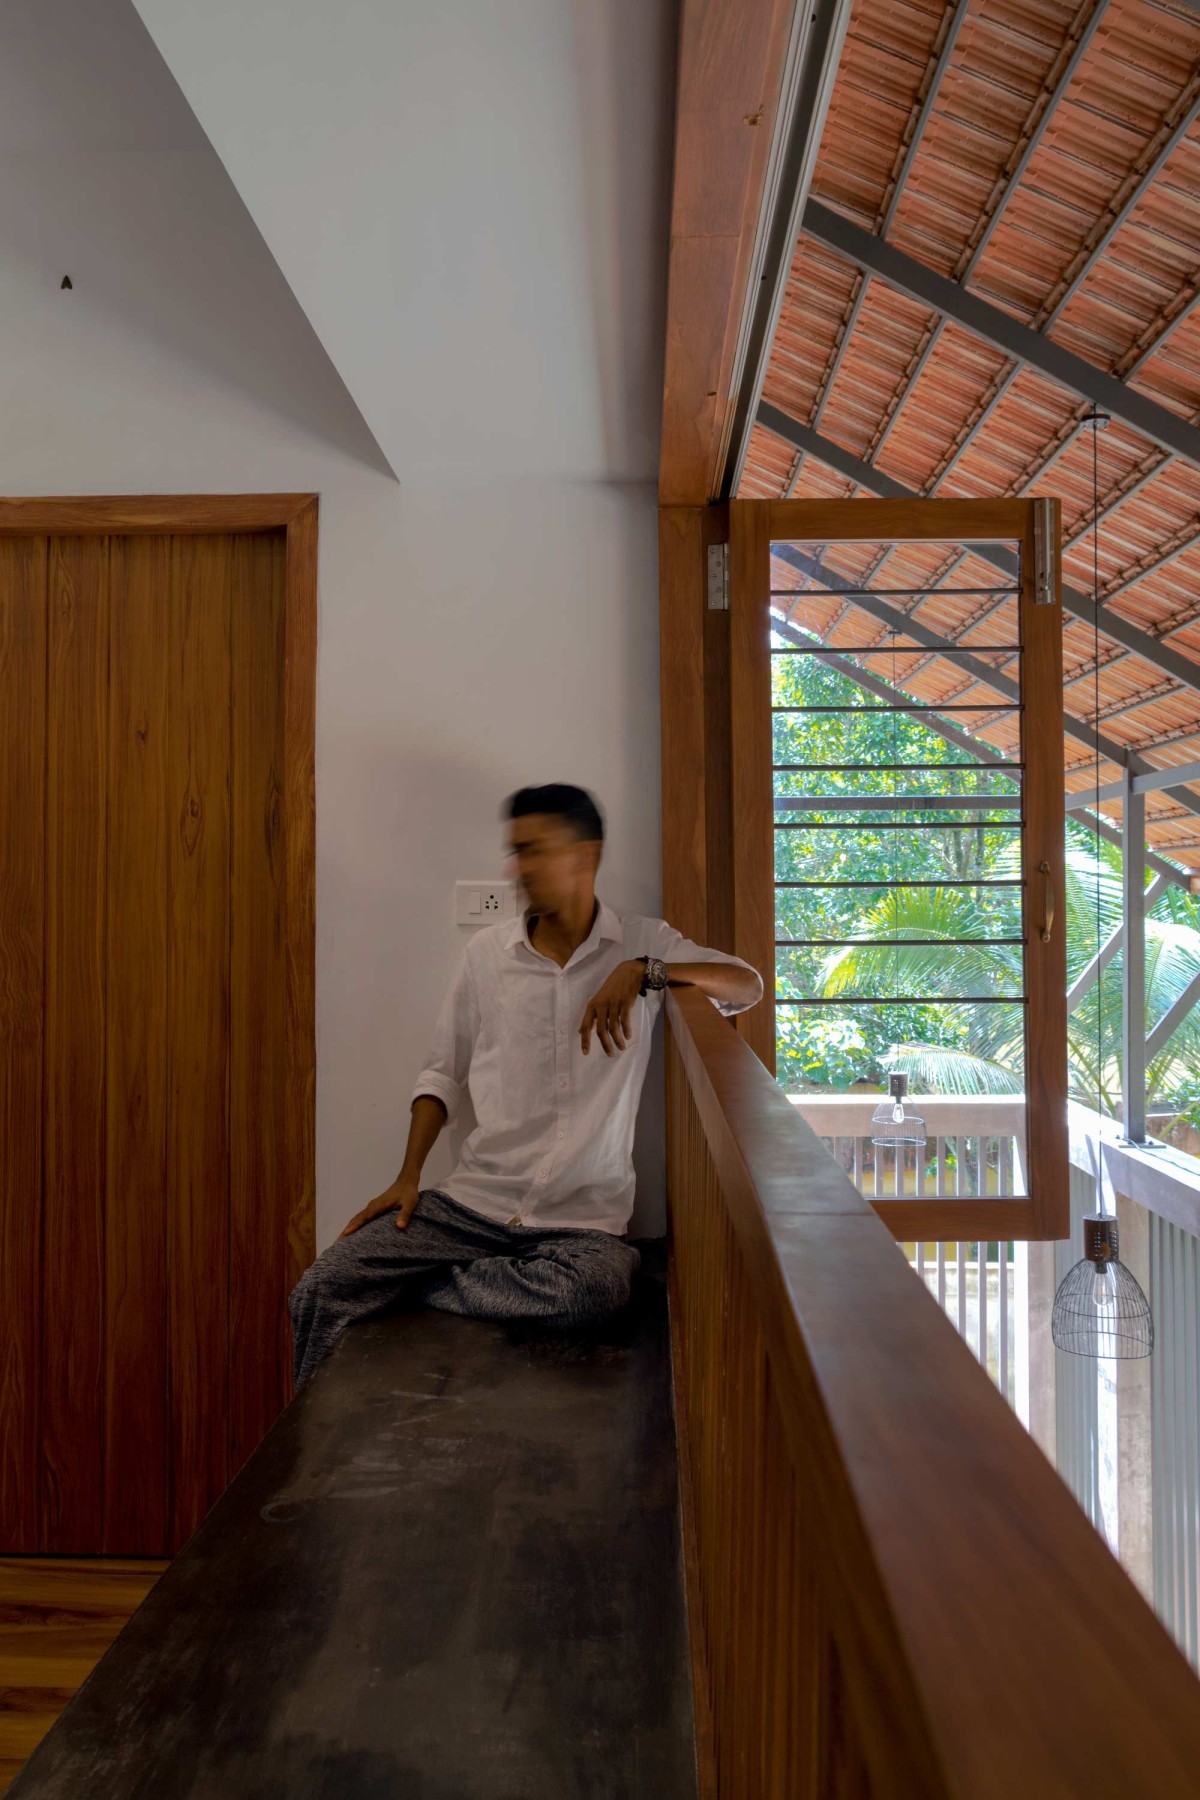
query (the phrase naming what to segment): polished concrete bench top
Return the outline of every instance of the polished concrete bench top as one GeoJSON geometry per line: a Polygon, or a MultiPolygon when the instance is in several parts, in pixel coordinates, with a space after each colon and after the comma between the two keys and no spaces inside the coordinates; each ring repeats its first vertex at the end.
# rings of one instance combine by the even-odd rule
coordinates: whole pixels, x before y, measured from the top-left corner
{"type": "Polygon", "coordinates": [[[515,1800],[695,1800],[695,1771],[664,1284],[656,1273],[637,1281],[633,1305],[604,1328],[565,1336],[420,1312],[354,1328],[284,1414],[114,1643],[13,1784],[10,1800],[515,1800]]]}

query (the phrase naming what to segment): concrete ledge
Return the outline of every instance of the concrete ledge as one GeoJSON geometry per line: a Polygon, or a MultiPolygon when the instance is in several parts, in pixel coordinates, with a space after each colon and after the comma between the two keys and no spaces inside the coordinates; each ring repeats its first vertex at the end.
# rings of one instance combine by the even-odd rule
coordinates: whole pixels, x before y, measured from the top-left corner
{"type": "Polygon", "coordinates": [[[419,1312],[356,1328],[289,1407],[74,1698],[11,1789],[12,1800],[388,1800],[693,1800],[695,1771],[664,1280],[656,1271],[638,1280],[632,1307],[602,1329],[566,1337],[419,1312]]]}

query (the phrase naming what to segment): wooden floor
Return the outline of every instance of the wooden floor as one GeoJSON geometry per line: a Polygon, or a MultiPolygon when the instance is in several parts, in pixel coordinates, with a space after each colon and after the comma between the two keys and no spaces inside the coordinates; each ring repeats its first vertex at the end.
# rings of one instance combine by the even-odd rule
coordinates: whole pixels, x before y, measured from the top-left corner
{"type": "Polygon", "coordinates": [[[165,1568],[166,1562],[107,1559],[19,1557],[0,1559],[0,1794],[5,1791],[22,1765],[165,1568]]]}

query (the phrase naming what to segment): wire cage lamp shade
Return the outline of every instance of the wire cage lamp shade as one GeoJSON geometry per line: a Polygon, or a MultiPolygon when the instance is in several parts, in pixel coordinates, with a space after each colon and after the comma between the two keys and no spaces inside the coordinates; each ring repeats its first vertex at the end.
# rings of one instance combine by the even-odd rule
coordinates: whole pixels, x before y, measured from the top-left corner
{"type": "Polygon", "coordinates": [[[907,1076],[901,1072],[889,1075],[889,1096],[876,1107],[872,1115],[870,1141],[875,1147],[900,1149],[910,1147],[923,1148],[928,1140],[924,1117],[907,1097],[907,1076]]]}
{"type": "Polygon", "coordinates": [[[1119,1259],[1119,1237],[1117,1220],[1109,1214],[1092,1214],[1083,1219],[1085,1256],[1071,1268],[1056,1292],[1051,1315],[1052,1340],[1058,1348],[1079,1356],[1134,1359],[1151,1355],[1154,1343],[1154,1326],[1147,1298],[1135,1277],[1119,1259]]]}

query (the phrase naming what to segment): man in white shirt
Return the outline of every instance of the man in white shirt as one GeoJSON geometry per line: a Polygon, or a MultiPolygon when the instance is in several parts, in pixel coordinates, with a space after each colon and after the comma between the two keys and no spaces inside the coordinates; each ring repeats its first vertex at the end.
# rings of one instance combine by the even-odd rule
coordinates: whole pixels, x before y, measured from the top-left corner
{"type": "Polygon", "coordinates": [[[696,945],[659,918],[620,918],[594,894],[603,843],[603,821],[591,795],[563,783],[519,790],[507,803],[509,855],[528,904],[523,917],[482,930],[469,944],[437,1022],[430,1052],[414,1089],[406,1154],[397,1180],[349,1221],[337,1241],[310,1266],[290,1296],[297,1386],[322,1362],[347,1324],[415,1303],[493,1320],[530,1319],[569,1326],[599,1319],[626,1302],[639,1253],[624,1238],[634,1202],[633,1134],[654,1024],[666,985],[698,986],[726,1016],[748,1009],[763,996],[763,978],[743,960],[696,945]],[[477,1119],[452,1174],[436,1189],[420,1189],[421,1171],[435,1140],[467,1092],[477,1119]]]}

